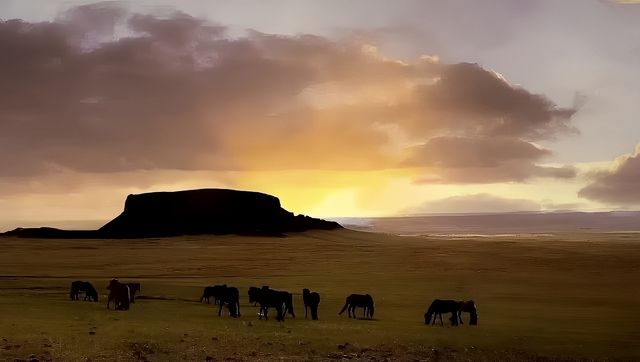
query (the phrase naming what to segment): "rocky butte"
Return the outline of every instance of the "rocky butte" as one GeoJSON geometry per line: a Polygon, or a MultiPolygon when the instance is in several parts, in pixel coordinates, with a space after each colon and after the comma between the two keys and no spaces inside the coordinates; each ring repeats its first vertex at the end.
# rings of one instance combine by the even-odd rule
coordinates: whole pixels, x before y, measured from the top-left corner
{"type": "Polygon", "coordinates": [[[201,189],[170,192],[158,192],[130,195],[126,198],[124,210],[120,215],[97,230],[64,230],[44,227],[40,228],[18,228],[3,234],[9,236],[40,238],[133,238],[166,237],[185,235],[222,234],[261,235],[267,236],[280,235],[289,232],[299,232],[311,230],[329,230],[342,228],[338,223],[294,214],[282,208],[278,198],[264,193],[223,189],[201,189]]]}

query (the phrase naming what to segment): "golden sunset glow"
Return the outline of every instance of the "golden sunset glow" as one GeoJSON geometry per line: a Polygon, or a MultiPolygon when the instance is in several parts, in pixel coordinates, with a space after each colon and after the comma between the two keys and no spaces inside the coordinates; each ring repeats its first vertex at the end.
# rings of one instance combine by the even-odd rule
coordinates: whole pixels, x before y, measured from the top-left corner
{"type": "MultiPolygon", "coordinates": [[[[48,7],[1,5],[0,42],[3,55],[0,76],[4,89],[11,89],[0,98],[0,225],[3,229],[40,220],[60,221],[107,220],[122,208],[122,199],[129,193],[214,187],[253,190],[275,195],[292,211],[323,217],[408,215],[424,213],[571,210],[611,210],[635,208],[640,202],[636,189],[638,128],[633,115],[639,113],[636,62],[625,50],[575,27],[569,34],[542,15],[571,12],[569,5],[485,6],[473,17],[452,25],[439,20],[459,11],[444,4],[417,3],[404,7],[385,5],[355,11],[362,3],[337,18],[330,5],[301,6],[290,2],[285,8],[297,11],[302,18],[258,21],[236,5],[218,8],[188,1],[171,7],[169,12],[131,2],[97,3],[52,1],[48,7]],[[526,28],[504,19],[517,19],[521,12],[529,16],[526,28]],[[363,21],[360,13],[375,13],[376,25],[363,21]],[[596,55],[584,49],[605,49],[596,55]]],[[[630,1],[607,1],[583,6],[584,17],[614,24],[603,39],[617,37],[622,45],[638,25],[628,19],[639,8],[630,1]]]]}

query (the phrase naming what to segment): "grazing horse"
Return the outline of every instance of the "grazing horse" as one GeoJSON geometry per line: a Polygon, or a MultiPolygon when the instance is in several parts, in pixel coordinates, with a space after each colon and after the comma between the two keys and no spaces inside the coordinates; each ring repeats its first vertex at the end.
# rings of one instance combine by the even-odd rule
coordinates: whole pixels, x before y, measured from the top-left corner
{"type": "Polygon", "coordinates": [[[460,310],[460,306],[459,302],[451,300],[445,300],[435,299],[432,303],[428,309],[428,311],[424,314],[425,324],[435,324],[437,317],[440,317],[440,322],[443,326],[442,314],[451,313],[450,322],[451,320],[452,325],[457,326],[459,318],[460,310]]]}
{"type": "Polygon", "coordinates": [[[219,307],[218,316],[221,316],[223,307],[226,304],[228,308],[230,315],[235,318],[240,317],[239,292],[236,287],[224,287],[218,289],[218,293],[216,297],[219,301],[219,307]]]}
{"type": "Polygon", "coordinates": [[[96,302],[98,301],[98,294],[96,290],[90,282],[80,281],[75,281],[71,283],[70,294],[70,300],[79,300],[79,292],[85,292],[84,302],[88,300],[86,299],[92,300],[96,302]]]}
{"type": "Polygon", "coordinates": [[[248,289],[249,303],[253,303],[254,307],[255,306],[258,304],[258,300],[260,293],[261,289],[257,287],[251,287],[248,289]]]}
{"type": "Polygon", "coordinates": [[[259,320],[264,316],[266,321],[268,318],[268,308],[275,308],[277,312],[277,321],[284,321],[286,313],[291,314],[293,318],[295,318],[295,314],[293,306],[293,297],[291,293],[284,291],[279,291],[271,289],[264,285],[260,290],[258,300],[260,307],[259,320]]]}
{"type": "Polygon", "coordinates": [[[224,285],[220,285],[208,286],[204,288],[203,294],[201,297],[200,302],[203,302],[205,299],[207,303],[210,303],[210,297],[214,297],[214,304],[218,304],[219,302],[219,297],[220,293],[224,291],[227,287],[226,284],[222,284],[224,285]]]}
{"type": "Polygon", "coordinates": [[[470,319],[469,324],[472,325],[477,325],[478,321],[477,320],[477,307],[474,301],[472,300],[468,300],[470,301],[460,301],[458,302],[459,306],[460,309],[458,313],[460,324],[463,324],[463,321],[461,315],[462,312],[466,312],[470,314],[470,319]]]}
{"type": "Polygon", "coordinates": [[[130,295],[129,286],[125,284],[121,283],[116,279],[112,279],[107,287],[110,292],[109,293],[107,304],[107,309],[109,309],[109,305],[111,301],[113,301],[115,310],[128,310],[130,305],[130,295]]]}
{"type": "Polygon", "coordinates": [[[135,296],[136,292],[140,292],[141,290],[141,284],[139,283],[127,283],[125,284],[129,287],[130,297],[130,303],[135,303],[135,296]]]}
{"type": "Polygon", "coordinates": [[[348,314],[350,318],[356,318],[356,314],[355,311],[357,307],[362,307],[364,310],[364,318],[372,319],[374,314],[374,302],[372,296],[368,294],[363,295],[359,294],[351,294],[346,298],[346,302],[344,306],[338,314],[341,315],[344,311],[348,309],[348,314]]]}
{"type": "Polygon", "coordinates": [[[320,301],[320,297],[319,293],[315,292],[311,292],[306,287],[303,291],[303,299],[305,307],[305,320],[307,317],[307,311],[309,307],[311,310],[311,315],[313,320],[318,320],[318,314],[317,312],[320,301]]]}

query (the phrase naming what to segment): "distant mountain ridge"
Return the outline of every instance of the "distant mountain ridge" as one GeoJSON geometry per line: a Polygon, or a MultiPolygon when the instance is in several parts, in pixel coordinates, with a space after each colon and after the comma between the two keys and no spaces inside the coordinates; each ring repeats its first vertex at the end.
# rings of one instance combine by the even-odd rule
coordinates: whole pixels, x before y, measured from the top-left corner
{"type": "Polygon", "coordinates": [[[9,236],[44,238],[132,238],[165,237],[187,235],[220,234],[277,235],[289,232],[299,232],[316,229],[329,230],[342,228],[337,222],[321,220],[302,215],[296,215],[282,208],[278,198],[264,193],[224,189],[200,189],[169,192],[157,192],[129,195],[126,200],[124,210],[121,214],[97,230],[64,230],[53,228],[18,228],[3,234],[9,236]]]}
{"type": "Polygon", "coordinates": [[[357,230],[365,231],[412,235],[439,234],[483,234],[571,232],[575,231],[594,232],[640,231],[640,211],[581,212],[570,211],[566,212],[523,212],[501,213],[440,214],[369,218],[334,218],[345,227],[357,230]]]}

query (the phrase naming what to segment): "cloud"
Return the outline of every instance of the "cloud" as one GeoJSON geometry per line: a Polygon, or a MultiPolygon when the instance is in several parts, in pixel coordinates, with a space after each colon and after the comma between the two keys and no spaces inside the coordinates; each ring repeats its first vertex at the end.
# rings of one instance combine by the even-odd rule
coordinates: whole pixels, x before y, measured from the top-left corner
{"type": "Polygon", "coordinates": [[[465,134],[488,136],[517,137],[526,137],[532,139],[546,138],[559,132],[573,130],[568,121],[575,112],[574,109],[559,108],[544,96],[533,94],[520,87],[510,85],[500,74],[481,68],[478,64],[461,63],[446,66],[433,85],[423,87],[420,91],[420,103],[436,113],[437,118],[433,121],[465,134]]]}
{"type": "Polygon", "coordinates": [[[515,199],[502,197],[484,193],[476,194],[456,196],[446,198],[427,202],[416,208],[410,211],[413,213],[495,213],[510,212],[541,211],[541,205],[535,201],[524,199],[515,199]]]}
{"type": "Polygon", "coordinates": [[[638,145],[634,154],[624,155],[615,160],[615,168],[608,171],[602,171],[594,173],[592,182],[578,192],[578,196],[583,198],[606,203],[622,205],[640,205],[640,145],[638,145]]]}
{"type": "Polygon", "coordinates": [[[569,166],[559,167],[541,166],[535,163],[545,157],[549,156],[551,152],[526,141],[511,138],[465,137],[434,137],[424,144],[413,148],[409,162],[413,165],[421,165],[429,169],[428,174],[417,181],[421,183],[451,182],[462,183],[475,183],[517,181],[523,181],[531,177],[574,178],[576,173],[575,169],[569,166]]]}
{"type": "Polygon", "coordinates": [[[411,167],[437,173],[441,182],[469,182],[522,181],[532,177],[572,177],[571,169],[541,166],[537,162],[551,153],[531,143],[572,130],[571,118],[575,110],[559,108],[549,99],[508,83],[503,77],[476,64],[443,64],[434,57],[421,57],[412,61],[386,58],[373,46],[348,37],[334,39],[312,35],[283,36],[247,30],[242,36],[229,36],[226,27],[178,12],[159,14],[133,14],[115,3],[107,2],[73,8],[52,22],[30,23],[18,20],[0,21],[0,83],[0,177],[30,177],[61,172],[110,173],[152,170],[250,171],[261,170],[376,170],[411,167]]]}

